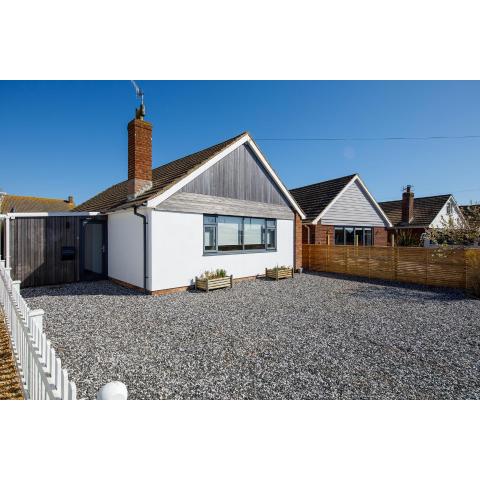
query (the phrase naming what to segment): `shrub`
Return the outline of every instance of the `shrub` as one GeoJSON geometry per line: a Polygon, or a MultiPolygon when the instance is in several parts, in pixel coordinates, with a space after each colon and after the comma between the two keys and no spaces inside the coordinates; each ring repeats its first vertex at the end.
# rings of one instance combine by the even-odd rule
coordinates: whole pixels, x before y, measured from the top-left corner
{"type": "Polygon", "coordinates": [[[278,265],[271,269],[272,270],[274,271],[286,269],[290,269],[293,267],[282,265],[283,266],[278,266],[278,265]]]}
{"type": "Polygon", "coordinates": [[[208,279],[208,280],[227,277],[227,273],[225,269],[215,269],[217,270],[207,271],[203,272],[200,276],[199,279],[204,280],[208,279]]]}
{"type": "Polygon", "coordinates": [[[397,235],[397,246],[404,247],[415,247],[419,246],[419,239],[411,230],[407,229],[405,230],[399,230],[398,234],[397,235]]]}

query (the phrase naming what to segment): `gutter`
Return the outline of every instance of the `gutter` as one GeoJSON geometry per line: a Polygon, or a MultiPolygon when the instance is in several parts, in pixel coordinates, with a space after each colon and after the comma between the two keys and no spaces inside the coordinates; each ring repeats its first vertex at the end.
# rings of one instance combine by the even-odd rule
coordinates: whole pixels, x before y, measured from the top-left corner
{"type": "Polygon", "coordinates": [[[138,216],[138,217],[142,218],[143,222],[143,263],[144,283],[144,293],[147,293],[147,251],[147,216],[142,214],[138,213],[138,208],[136,205],[134,208],[134,215],[138,216]]]}

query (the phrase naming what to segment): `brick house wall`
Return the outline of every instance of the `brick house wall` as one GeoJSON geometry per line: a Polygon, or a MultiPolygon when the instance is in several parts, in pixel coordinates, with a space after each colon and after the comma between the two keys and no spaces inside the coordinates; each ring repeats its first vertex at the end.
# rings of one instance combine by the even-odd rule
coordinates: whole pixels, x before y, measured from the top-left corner
{"type": "Polygon", "coordinates": [[[388,230],[386,228],[382,227],[374,227],[374,246],[388,246],[389,238],[388,230]]]}
{"type": "Polygon", "coordinates": [[[334,225],[309,224],[305,224],[303,230],[303,243],[327,245],[327,235],[330,234],[330,244],[333,245],[334,241],[334,225]]]}

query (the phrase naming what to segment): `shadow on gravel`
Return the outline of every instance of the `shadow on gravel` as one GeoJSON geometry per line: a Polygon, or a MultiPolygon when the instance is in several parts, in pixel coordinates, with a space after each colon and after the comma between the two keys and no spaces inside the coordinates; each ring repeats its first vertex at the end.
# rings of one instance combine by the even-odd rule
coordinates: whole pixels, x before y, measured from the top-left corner
{"type": "Polygon", "coordinates": [[[25,288],[21,290],[22,296],[25,298],[32,298],[46,296],[78,296],[76,295],[91,296],[105,295],[108,296],[145,296],[143,292],[123,287],[107,280],[101,280],[99,281],[83,282],[71,283],[67,284],[25,288]]]}
{"type": "Polygon", "coordinates": [[[323,272],[305,272],[304,275],[320,276],[326,278],[339,279],[357,284],[360,283],[365,285],[365,288],[357,288],[353,291],[349,291],[349,295],[374,299],[381,299],[388,295],[397,297],[404,297],[405,299],[424,302],[429,301],[435,302],[442,301],[461,301],[469,297],[463,290],[440,287],[427,286],[400,282],[371,279],[357,276],[323,272]],[[368,288],[368,285],[380,287],[395,288],[394,292],[388,289],[376,289],[368,288]]]}

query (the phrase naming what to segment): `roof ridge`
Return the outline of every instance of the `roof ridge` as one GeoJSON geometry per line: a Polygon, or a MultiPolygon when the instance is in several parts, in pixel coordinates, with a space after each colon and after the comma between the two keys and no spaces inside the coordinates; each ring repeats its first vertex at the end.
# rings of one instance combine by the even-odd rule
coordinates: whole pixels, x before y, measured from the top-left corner
{"type": "MultiPolygon", "coordinates": [[[[417,200],[434,198],[447,197],[454,196],[451,194],[438,194],[440,195],[435,195],[420,197],[416,197],[415,195],[414,199],[415,201],[417,200]]],[[[389,200],[378,202],[379,204],[384,203],[396,202],[400,202],[402,201],[401,197],[400,199],[390,200],[389,200]]]]}
{"type": "Polygon", "coordinates": [[[32,196],[24,195],[7,194],[9,193],[5,194],[5,197],[12,197],[26,199],[31,199],[47,201],[59,201],[68,202],[68,199],[59,198],[43,197],[32,196]]]}
{"type": "Polygon", "coordinates": [[[352,178],[359,175],[358,173],[354,173],[352,174],[343,176],[314,183],[295,188],[289,189],[290,191],[303,189],[304,188],[312,187],[323,184],[329,182],[336,181],[348,178],[352,178]]]}

